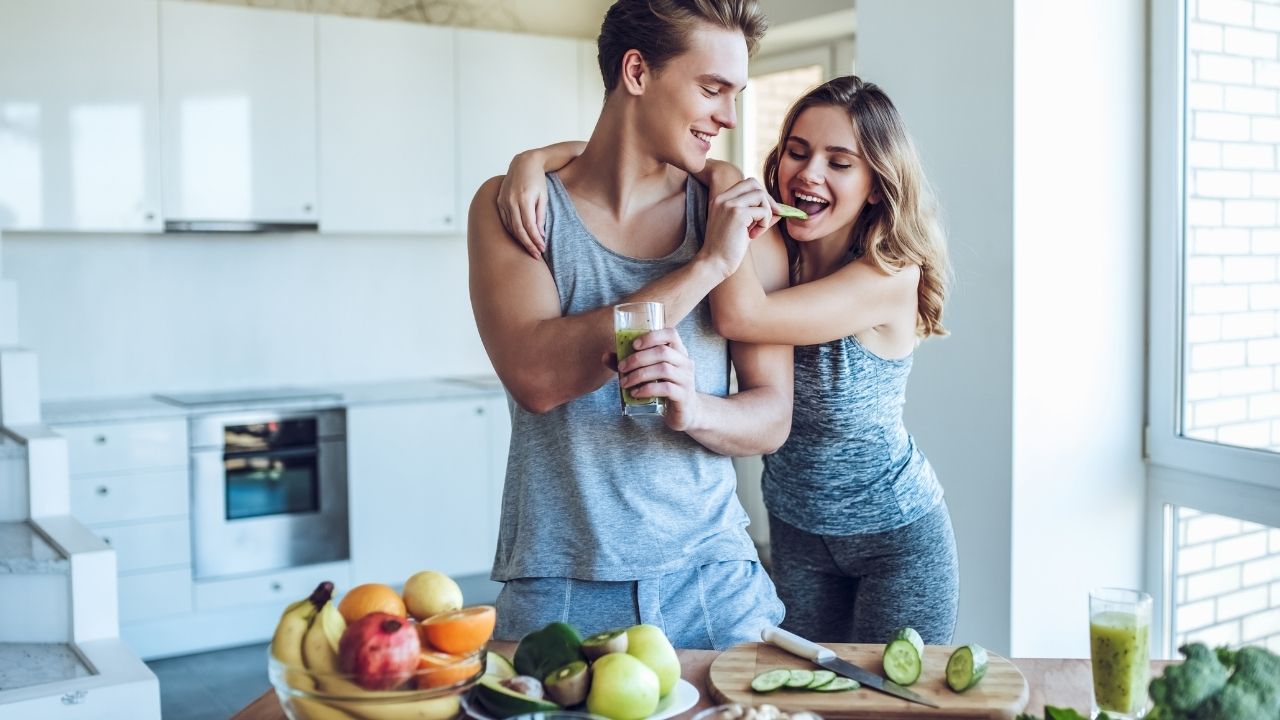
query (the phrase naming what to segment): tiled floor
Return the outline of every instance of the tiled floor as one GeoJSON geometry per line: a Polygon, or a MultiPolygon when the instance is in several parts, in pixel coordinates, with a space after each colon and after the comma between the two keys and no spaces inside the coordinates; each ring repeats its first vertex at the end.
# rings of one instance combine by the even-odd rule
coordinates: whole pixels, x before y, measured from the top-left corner
{"type": "MultiPolygon", "coordinates": [[[[266,672],[267,643],[155,661],[146,663],[159,679],[163,720],[226,720],[271,687],[266,672]]],[[[458,578],[468,605],[492,603],[501,586],[482,577],[458,578]]]]}

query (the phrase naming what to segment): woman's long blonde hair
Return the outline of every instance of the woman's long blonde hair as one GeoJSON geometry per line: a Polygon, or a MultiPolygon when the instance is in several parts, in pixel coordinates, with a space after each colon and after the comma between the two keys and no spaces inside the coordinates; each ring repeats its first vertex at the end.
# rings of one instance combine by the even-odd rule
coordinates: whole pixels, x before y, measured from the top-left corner
{"type": "MultiPolygon", "coordinates": [[[[781,129],[779,141],[767,157],[764,166],[765,187],[774,198],[779,198],[778,166],[796,120],[803,111],[812,107],[831,106],[844,109],[850,116],[860,152],[872,172],[872,192],[880,201],[863,207],[851,231],[852,242],[850,258],[866,256],[882,271],[891,275],[912,264],[922,268],[918,289],[917,334],[921,337],[948,334],[941,321],[951,273],[944,235],[937,217],[937,209],[915,149],[895,106],[880,88],[853,75],[832,79],[804,95],[790,108],[781,129]]],[[[792,282],[798,281],[799,259],[796,243],[781,226],[792,268],[792,282]]]]}

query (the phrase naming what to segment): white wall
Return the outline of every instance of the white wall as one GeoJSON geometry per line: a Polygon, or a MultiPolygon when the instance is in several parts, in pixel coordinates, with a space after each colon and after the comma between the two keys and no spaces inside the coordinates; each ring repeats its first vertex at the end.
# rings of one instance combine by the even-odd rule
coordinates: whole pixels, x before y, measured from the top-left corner
{"type": "Polygon", "coordinates": [[[1012,0],[859,0],[857,67],[861,77],[880,84],[894,101],[912,133],[944,210],[957,282],[943,319],[953,336],[925,342],[918,351],[908,391],[907,426],[935,468],[946,491],[960,550],[961,596],[956,642],[978,642],[1004,655],[1010,646],[1012,415],[1013,187],[1012,0]]]}
{"type": "Polygon", "coordinates": [[[1141,583],[1145,478],[1140,429],[1143,425],[1145,254],[1145,3],[1140,0],[1019,0],[1015,14],[1015,334],[1013,615],[1013,653],[1020,656],[1087,656],[1087,594],[1091,586],[1135,587],[1141,583]]]}
{"type": "Polygon", "coordinates": [[[1141,457],[1144,289],[1144,2],[1109,0],[860,0],[857,71],[887,89],[912,130],[945,211],[957,281],[944,321],[954,336],[925,344],[918,354],[909,394],[906,423],[938,470],[951,508],[961,554],[961,603],[957,642],[976,641],[1013,656],[1086,656],[1087,589],[1105,584],[1137,587],[1141,580],[1144,465],[1141,457]]]}
{"type": "Polygon", "coordinates": [[[230,389],[482,373],[492,371],[476,333],[468,299],[465,242],[461,237],[366,237],[299,235],[42,235],[7,233],[3,247],[4,276],[16,282],[21,306],[19,331],[22,345],[39,352],[41,393],[44,400],[142,394],[165,391],[230,389]]]}

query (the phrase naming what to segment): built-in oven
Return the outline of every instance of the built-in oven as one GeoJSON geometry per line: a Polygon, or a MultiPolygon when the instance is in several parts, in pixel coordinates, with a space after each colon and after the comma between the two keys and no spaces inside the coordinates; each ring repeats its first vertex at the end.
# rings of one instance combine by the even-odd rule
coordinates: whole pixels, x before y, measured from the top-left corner
{"type": "Polygon", "coordinates": [[[198,416],[191,418],[193,573],[197,581],[348,559],[349,555],[345,413],[341,408],[290,412],[258,412],[198,416]]]}

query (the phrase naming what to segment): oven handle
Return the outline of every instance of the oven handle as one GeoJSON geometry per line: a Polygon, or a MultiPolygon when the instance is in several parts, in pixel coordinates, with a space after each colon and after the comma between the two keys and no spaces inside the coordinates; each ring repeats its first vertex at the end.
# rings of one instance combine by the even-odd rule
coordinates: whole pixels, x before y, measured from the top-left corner
{"type": "Polygon", "coordinates": [[[318,455],[321,448],[314,446],[299,448],[288,448],[273,450],[256,450],[223,452],[223,459],[238,459],[254,457],[273,458],[284,458],[310,456],[318,455]]]}

